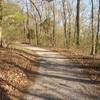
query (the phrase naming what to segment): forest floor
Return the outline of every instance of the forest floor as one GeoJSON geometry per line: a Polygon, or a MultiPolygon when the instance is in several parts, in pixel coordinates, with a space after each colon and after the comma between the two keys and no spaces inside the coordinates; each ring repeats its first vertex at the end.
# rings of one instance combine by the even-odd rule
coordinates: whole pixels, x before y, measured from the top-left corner
{"type": "Polygon", "coordinates": [[[65,56],[66,58],[71,60],[72,62],[80,64],[84,66],[87,65],[89,67],[90,66],[91,68],[91,65],[98,66],[100,66],[100,54],[95,55],[95,56],[83,53],[76,49],[77,50],[73,49],[75,50],[71,49],[67,49],[57,48],[51,48],[50,50],[54,52],[56,52],[60,53],[60,54],[65,56]]]}
{"type": "Polygon", "coordinates": [[[36,62],[37,55],[33,52],[22,50],[18,50],[8,49],[0,48],[0,100],[19,100],[20,96],[24,94],[25,90],[32,84],[34,83],[36,76],[31,74],[31,72],[36,72],[38,71],[38,67],[36,66],[38,66],[36,62]]]}
{"type": "Polygon", "coordinates": [[[95,66],[97,72],[100,73],[100,60],[99,56],[97,56],[95,62],[91,55],[90,56],[82,55],[77,53],[76,55],[73,51],[65,50],[61,50],[52,49],[50,50],[37,47],[34,47],[25,45],[21,45],[18,47],[22,47],[23,51],[21,50],[15,50],[0,49],[0,87],[1,89],[0,94],[3,94],[3,96],[7,98],[8,99],[1,99],[4,100],[9,100],[9,96],[11,100],[100,100],[100,75],[98,78],[95,82],[91,81],[90,78],[90,74],[88,73],[90,70],[92,65],[95,66]],[[4,94],[3,93],[4,90],[4,94]]]}

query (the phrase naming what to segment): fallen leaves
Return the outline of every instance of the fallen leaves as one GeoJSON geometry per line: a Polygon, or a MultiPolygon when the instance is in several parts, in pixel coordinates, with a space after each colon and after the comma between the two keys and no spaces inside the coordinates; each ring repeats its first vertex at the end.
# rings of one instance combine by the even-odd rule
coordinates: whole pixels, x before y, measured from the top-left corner
{"type": "MultiPolygon", "coordinates": [[[[33,62],[30,61],[34,61],[36,60],[34,56],[31,54],[32,55],[27,54],[24,52],[23,52],[16,50],[10,51],[12,50],[4,49],[0,49],[0,79],[3,79],[1,80],[0,81],[0,87],[1,87],[5,90],[7,90],[6,96],[10,95],[9,96],[9,97],[14,99],[14,100],[18,99],[19,96],[20,98],[20,95],[24,94],[22,93],[23,89],[27,88],[32,82],[32,80],[30,80],[29,75],[30,74],[32,74],[29,72],[33,72],[38,70],[38,67],[37,69],[33,62]],[[15,95],[17,98],[15,99],[15,95]]],[[[35,78],[35,76],[32,77],[35,78]]]]}

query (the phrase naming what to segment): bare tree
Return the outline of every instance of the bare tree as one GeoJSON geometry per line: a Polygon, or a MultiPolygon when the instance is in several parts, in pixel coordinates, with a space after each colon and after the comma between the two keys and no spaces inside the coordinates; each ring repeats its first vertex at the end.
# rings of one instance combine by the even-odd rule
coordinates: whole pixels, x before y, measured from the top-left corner
{"type": "Polygon", "coordinates": [[[99,4],[98,13],[98,22],[97,27],[96,40],[96,46],[95,51],[97,54],[98,48],[99,37],[99,33],[100,29],[99,30],[100,24],[100,0],[99,0],[99,4]]]}
{"type": "Polygon", "coordinates": [[[27,14],[27,19],[26,23],[27,33],[27,37],[29,40],[29,44],[31,41],[30,37],[31,39],[30,35],[29,22],[29,12],[28,1],[26,0],[26,4],[27,14]]]}
{"type": "Polygon", "coordinates": [[[95,55],[95,39],[94,26],[94,4],[93,0],[91,0],[91,24],[92,36],[92,44],[91,51],[91,55],[95,55]]]}
{"type": "Polygon", "coordinates": [[[67,22],[66,17],[66,10],[65,6],[66,8],[65,4],[65,0],[62,0],[63,11],[64,19],[64,32],[65,40],[64,43],[66,48],[67,46],[67,33],[66,26],[67,22]]]}
{"type": "Polygon", "coordinates": [[[33,0],[30,0],[31,3],[36,10],[38,14],[40,21],[41,23],[41,15],[39,10],[35,4],[33,0]]]}
{"type": "Polygon", "coordinates": [[[36,32],[35,30],[36,36],[36,44],[38,47],[39,43],[39,38],[38,29],[38,25],[36,17],[34,17],[35,21],[35,26],[36,32]]]}
{"type": "Polygon", "coordinates": [[[29,0],[33,8],[35,8],[36,11],[38,15],[39,19],[39,23],[37,22],[37,18],[35,18],[36,28],[36,35],[37,45],[41,44],[40,43],[40,39],[39,32],[40,32],[41,35],[41,26],[40,28],[39,27],[39,25],[42,21],[42,17],[40,12],[38,8],[34,2],[33,0],[29,0]],[[39,30],[40,29],[40,30],[38,33],[38,28],[39,30]]]}
{"type": "Polygon", "coordinates": [[[77,0],[77,5],[76,10],[77,8],[76,19],[76,28],[77,26],[76,30],[77,34],[76,39],[76,45],[79,46],[80,44],[80,20],[79,22],[80,18],[79,19],[80,15],[79,17],[80,13],[80,0],[77,0]]]}
{"type": "Polygon", "coordinates": [[[53,44],[51,45],[55,46],[55,5],[53,1],[53,44]]]}
{"type": "Polygon", "coordinates": [[[2,48],[2,16],[3,18],[2,13],[2,0],[0,0],[0,45],[2,48]]]}
{"type": "Polygon", "coordinates": [[[71,5],[69,1],[67,1],[67,5],[68,17],[68,33],[69,37],[68,35],[69,44],[69,48],[70,48],[71,42],[71,22],[72,10],[71,5]]]}

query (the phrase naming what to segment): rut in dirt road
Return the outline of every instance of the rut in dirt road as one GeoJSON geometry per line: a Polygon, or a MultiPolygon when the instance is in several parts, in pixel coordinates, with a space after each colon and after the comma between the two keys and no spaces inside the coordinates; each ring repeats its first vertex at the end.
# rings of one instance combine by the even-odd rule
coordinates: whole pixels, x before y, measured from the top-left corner
{"type": "Polygon", "coordinates": [[[22,98],[25,100],[100,100],[100,85],[98,81],[97,84],[93,84],[84,74],[84,70],[87,70],[80,65],[72,63],[69,59],[67,59],[63,56],[58,53],[47,51],[49,50],[39,48],[37,47],[25,47],[34,51],[40,56],[39,60],[40,66],[39,73],[33,73],[39,77],[36,79],[35,86],[34,84],[28,89],[28,93],[22,98]]]}

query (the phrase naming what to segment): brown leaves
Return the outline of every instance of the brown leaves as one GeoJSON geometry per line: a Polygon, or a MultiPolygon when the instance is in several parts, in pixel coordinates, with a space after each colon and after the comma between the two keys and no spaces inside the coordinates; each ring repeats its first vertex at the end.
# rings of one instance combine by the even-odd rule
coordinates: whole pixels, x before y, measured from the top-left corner
{"type": "MultiPolygon", "coordinates": [[[[1,85],[4,89],[8,90],[7,93],[7,94],[12,95],[20,96],[22,94],[22,90],[26,88],[31,84],[28,84],[32,82],[29,77],[30,71],[35,71],[33,70],[37,71],[37,70],[36,66],[34,70],[34,68],[33,61],[34,63],[35,58],[34,60],[35,57],[31,55],[27,54],[23,52],[21,52],[17,50],[13,50],[11,51],[10,49],[10,51],[6,49],[2,50],[0,50],[0,80],[1,78],[0,83],[0,87],[1,85]],[[32,60],[33,62],[31,62],[32,60]]],[[[10,97],[12,97],[11,95],[10,97]]]]}

